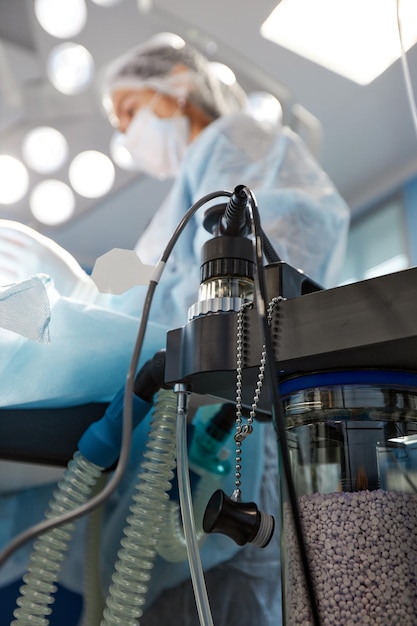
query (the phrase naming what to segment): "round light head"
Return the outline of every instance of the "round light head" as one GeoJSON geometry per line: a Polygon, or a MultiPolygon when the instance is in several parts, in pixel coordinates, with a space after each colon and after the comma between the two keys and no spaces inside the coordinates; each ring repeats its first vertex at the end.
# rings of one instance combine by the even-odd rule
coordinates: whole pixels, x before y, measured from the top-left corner
{"type": "Polygon", "coordinates": [[[0,155],[0,204],[12,204],[17,202],[23,198],[27,192],[29,184],[29,176],[26,168],[20,160],[8,155],[0,155]]]}
{"type": "Polygon", "coordinates": [[[34,5],[34,9],[35,15],[39,23],[48,34],[57,38],[66,39],[79,34],[85,26],[87,19],[87,10],[85,0],[35,0],[34,5]]]}
{"type": "Polygon", "coordinates": [[[76,192],[85,197],[90,198],[95,198],[100,197],[109,192],[113,185],[115,177],[115,169],[111,159],[101,152],[93,150],[89,150],[79,153],[72,161],[69,168],[69,177],[71,184],[76,192]]]}
{"type": "Polygon", "coordinates": [[[45,126],[41,126],[31,130],[25,135],[22,145],[22,155],[27,165],[32,169],[41,174],[49,174],[58,170],[66,161],[68,154],[68,145],[66,139],[59,131],[54,128],[45,126]]]}
{"type": "Polygon", "coordinates": [[[39,222],[49,225],[56,225],[67,221],[73,215],[75,207],[75,198],[73,193],[69,186],[62,181],[53,179],[49,179],[43,181],[36,186],[31,193],[29,202],[31,211],[33,215],[39,222]]]}
{"type": "Polygon", "coordinates": [[[69,42],[59,45],[52,49],[49,55],[47,65],[47,73],[50,81],[57,90],[66,95],[74,95],[79,93],[86,89],[91,82],[94,74],[94,61],[89,51],[81,45],[69,42]]]}

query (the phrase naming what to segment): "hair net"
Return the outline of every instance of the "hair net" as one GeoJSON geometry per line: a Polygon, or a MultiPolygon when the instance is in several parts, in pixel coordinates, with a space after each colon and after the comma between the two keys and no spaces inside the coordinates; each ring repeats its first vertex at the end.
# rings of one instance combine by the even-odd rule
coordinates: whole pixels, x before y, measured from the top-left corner
{"type": "Polygon", "coordinates": [[[111,113],[111,93],[118,88],[151,88],[179,98],[184,98],[197,106],[210,117],[214,119],[222,115],[246,109],[247,103],[246,94],[237,82],[230,84],[223,82],[208,59],[178,36],[167,33],[161,33],[142,44],[128,51],[110,64],[104,77],[103,92],[103,102],[107,111],[111,113]],[[183,66],[183,71],[177,66],[183,66]]]}

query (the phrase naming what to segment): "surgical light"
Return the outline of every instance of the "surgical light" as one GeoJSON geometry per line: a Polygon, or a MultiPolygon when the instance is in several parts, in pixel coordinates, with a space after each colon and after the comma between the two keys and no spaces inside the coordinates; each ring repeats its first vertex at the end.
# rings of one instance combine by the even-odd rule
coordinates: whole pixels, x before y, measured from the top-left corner
{"type": "Polygon", "coordinates": [[[214,41],[209,41],[206,45],[206,52],[208,56],[212,56],[217,53],[218,47],[217,43],[214,41]]]}
{"type": "MultiPolygon", "coordinates": [[[[357,83],[363,85],[368,84],[381,74],[401,56],[401,50],[396,19],[395,2],[383,2],[377,0],[319,0],[282,0],[261,27],[261,35],[277,44],[357,83]]],[[[401,0],[400,11],[403,33],[404,47],[408,49],[417,42],[417,3],[413,0],[401,0]]]]}
{"type": "Polygon", "coordinates": [[[233,71],[226,65],[222,63],[218,62],[211,62],[210,65],[211,68],[218,78],[225,84],[230,86],[236,83],[236,77],[233,71]]]}
{"type": "Polygon", "coordinates": [[[43,174],[49,174],[58,170],[66,161],[68,154],[68,143],[64,136],[55,128],[44,126],[40,126],[29,131],[24,138],[22,145],[22,155],[27,165],[37,172],[43,174]]]}
{"type": "Polygon", "coordinates": [[[109,7],[114,6],[121,3],[122,0],[91,0],[93,3],[99,6],[104,7],[109,7]]]}
{"type": "Polygon", "coordinates": [[[47,65],[47,73],[50,81],[56,89],[66,95],[73,95],[82,92],[91,82],[94,72],[94,64],[93,57],[83,45],[67,42],[52,49],[49,55],[47,65]]]}
{"type": "Polygon", "coordinates": [[[113,164],[109,157],[99,151],[91,150],[79,153],[72,161],[69,168],[69,176],[70,182],[76,192],[85,197],[90,198],[95,198],[103,196],[112,188],[115,177],[115,169],[113,164]]]}
{"type": "Polygon", "coordinates": [[[27,192],[29,184],[29,176],[26,168],[20,160],[8,155],[0,155],[0,204],[12,204],[22,199],[27,192]]]}
{"type": "Polygon", "coordinates": [[[47,179],[38,184],[31,193],[29,202],[31,211],[33,215],[39,222],[49,225],[55,225],[60,224],[66,221],[73,215],[75,208],[75,198],[73,193],[69,186],[62,181],[54,179],[47,179]]]}
{"type": "Polygon", "coordinates": [[[51,35],[58,38],[64,39],[75,36],[81,32],[85,25],[87,20],[87,10],[85,0],[35,0],[34,9],[36,17],[39,23],[46,32],[51,35]]]}
{"type": "Polygon", "coordinates": [[[137,0],[137,4],[138,10],[141,13],[148,13],[151,11],[153,4],[153,0],[137,0]]]}
{"type": "Polygon", "coordinates": [[[282,107],[278,99],[270,93],[261,91],[253,92],[248,94],[249,108],[254,118],[262,122],[267,122],[274,125],[278,125],[281,123],[283,114],[282,107]]]}

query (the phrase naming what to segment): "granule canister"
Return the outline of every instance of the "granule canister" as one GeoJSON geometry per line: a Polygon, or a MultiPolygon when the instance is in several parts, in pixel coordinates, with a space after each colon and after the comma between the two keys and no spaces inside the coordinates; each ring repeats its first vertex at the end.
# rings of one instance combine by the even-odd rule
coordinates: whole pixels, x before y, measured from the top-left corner
{"type": "MultiPolygon", "coordinates": [[[[355,625],[390,626],[415,626],[417,622],[417,373],[366,370],[325,372],[289,378],[280,383],[281,394],[291,469],[320,619],[321,626],[351,626],[355,625]]],[[[289,626],[309,626],[313,624],[309,601],[282,470],[282,568],[284,625],[289,626]]]]}

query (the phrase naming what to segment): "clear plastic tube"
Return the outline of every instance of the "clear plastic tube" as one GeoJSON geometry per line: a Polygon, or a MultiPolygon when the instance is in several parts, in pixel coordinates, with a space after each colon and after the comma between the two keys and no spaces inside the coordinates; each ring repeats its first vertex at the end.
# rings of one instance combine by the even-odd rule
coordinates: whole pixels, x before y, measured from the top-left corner
{"type": "MultiPolygon", "coordinates": [[[[75,527],[74,523],[68,523],[59,527],[53,528],[38,537],[34,544],[27,572],[23,578],[25,584],[20,589],[21,596],[17,600],[18,608],[14,612],[15,619],[10,626],[47,626],[50,622],[46,618],[52,611],[49,605],[54,601],[53,596],[56,590],[55,584],[58,580],[60,571],[75,527]]],[[[77,507],[88,500],[93,487],[101,474],[102,469],[88,461],[77,451],[70,462],[64,475],[58,485],[44,517],[51,519],[77,507]]]]}
{"type": "Polygon", "coordinates": [[[138,620],[141,616],[156,553],[156,546],[171,487],[176,454],[175,436],[176,420],[176,396],[172,391],[160,390],[156,396],[150,433],[130,510],[131,514],[128,518],[114,571],[101,626],[138,626],[138,620]]]}
{"type": "MultiPolygon", "coordinates": [[[[188,447],[189,468],[193,474],[192,485],[193,510],[197,543],[201,548],[208,536],[203,529],[203,520],[207,504],[214,492],[220,488],[224,478],[231,470],[231,465],[227,458],[228,454],[224,446],[225,442],[231,433],[230,426],[230,410],[220,404],[215,413],[201,411],[195,423],[191,443],[188,447]]],[[[161,557],[170,562],[179,562],[187,559],[187,550],[179,504],[177,500],[171,499],[167,505],[167,510],[163,520],[156,551],[161,557]]],[[[235,416],[233,406],[233,426],[235,416]]]]}
{"type": "MultiPolygon", "coordinates": [[[[179,503],[171,500],[167,505],[156,549],[158,554],[167,561],[172,562],[179,562],[187,559],[187,548],[182,523],[179,503]]],[[[201,548],[208,536],[203,530],[203,518],[207,504],[214,491],[219,488],[219,477],[207,474],[201,477],[193,495],[193,507],[196,537],[198,544],[201,548]]]]}
{"type": "Polygon", "coordinates": [[[201,626],[213,626],[213,621],[206,588],[202,565],[199,552],[195,529],[192,500],[189,476],[187,437],[187,422],[185,392],[179,392],[179,406],[177,415],[176,443],[178,459],[178,480],[181,510],[184,528],[184,532],[190,569],[196,604],[201,626]],[[181,403],[183,407],[181,411],[181,403]]]}

